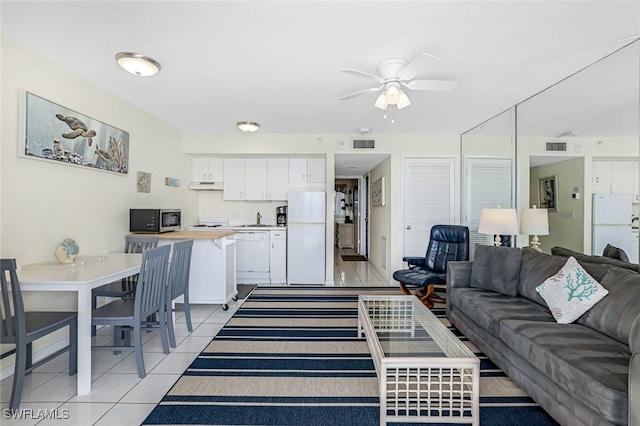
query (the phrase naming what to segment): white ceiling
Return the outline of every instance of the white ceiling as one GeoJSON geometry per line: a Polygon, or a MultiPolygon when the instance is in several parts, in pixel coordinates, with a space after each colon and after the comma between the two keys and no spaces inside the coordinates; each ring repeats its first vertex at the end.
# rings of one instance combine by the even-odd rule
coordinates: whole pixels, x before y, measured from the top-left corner
{"type": "Polygon", "coordinates": [[[401,1],[145,1],[3,1],[0,5],[2,33],[88,80],[108,90],[185,133],[234,133],[236,120],[260,121],[262,133],[357,134],[361,128],[370,128],[370,137],[379,134],[459,134],[629,42],[640,33],[640,1],[401,1]],[[340,72],[344,68],[353,68],[374,74],[377,62],[390,57],[412,58],[421,52],[433,53],[441,59],[423,72],[420,78],[455,79],[460,83],[454,92],[410,92],[411,106],[396,113],[396,123],[391,125],[373,105],[376,93],[341,102],[337,97],[370,86],[368,80],[340,72]],[[155,57],[162,65],[161,73],[151,78],[137,78],[118,69],[114,61],[115,52],[132,51],[155,57]]]}

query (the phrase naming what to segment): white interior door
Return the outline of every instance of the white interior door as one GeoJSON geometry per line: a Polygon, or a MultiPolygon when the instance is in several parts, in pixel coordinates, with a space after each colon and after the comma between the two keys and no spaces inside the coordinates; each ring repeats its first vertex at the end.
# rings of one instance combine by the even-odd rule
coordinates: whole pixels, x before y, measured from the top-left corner
{"type": "Polygon", "coordinates": [[[404,256],[424,256],[428,244],[431,227],[437,224],[453,224],[455,220],[454,173],[455,169],[454,158],[425,158],[405,158],[403,162],[404,188],[404,256]]]}
{"type": "Polygon", "coordinates": [[[493,236],[477,233],[482,209],[487,208],[495,208],[499,205],[505,208],[512,208],[513,204],[512,167],[512,159],[504,158],[465,158],[465,195],[464,222],[470,231],[470,256],[472,260],[476,244],[489,245],[493,244],[493,236]]]}

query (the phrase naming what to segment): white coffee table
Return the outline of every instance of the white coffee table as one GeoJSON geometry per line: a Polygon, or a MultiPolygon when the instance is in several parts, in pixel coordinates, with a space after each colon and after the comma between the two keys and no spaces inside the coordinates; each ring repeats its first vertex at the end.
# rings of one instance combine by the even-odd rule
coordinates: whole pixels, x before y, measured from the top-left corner
{"type": "Polygon", "coordinates": [[[358,302],[358,337],[365,336],[372,354],[380,385],[380,425],[391,421],[402,422],[468,423],[479,425],[479,359],[430,311],[414,296],[390,296],[360,295],[358,302]]]}

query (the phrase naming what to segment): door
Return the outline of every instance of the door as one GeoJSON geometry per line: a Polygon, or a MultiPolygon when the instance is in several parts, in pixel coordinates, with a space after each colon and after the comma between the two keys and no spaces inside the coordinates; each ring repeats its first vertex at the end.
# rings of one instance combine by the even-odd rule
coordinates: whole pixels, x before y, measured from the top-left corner
{"type": "Polygon", "coordinates": [[[326,163],[325,159],[321,158],[309,158],[307,161],[307,183],[324,183],[326,180],[326,163]]]}
{"type": "Polygon", "coordinates": [[[473,259],[476,244],[493,245],[493,236],[478,233],[481,211],[485,208],[495,208],[499,205],[504,208],[512,208],[513,204],[512,167],[512,161],[508,158],[475,158],[465,157],[465,181],[464,216],[463,223],[470,228],[470,258],[473,259]]]}
{"type": "Polygon", "coordinates": [[[454,177],[454,158],[404,158],[403,163],[404,187],[404,256],[424,256],[428,244],[431,227],[436,224],[453,224],[455,220],[454,177]]]}

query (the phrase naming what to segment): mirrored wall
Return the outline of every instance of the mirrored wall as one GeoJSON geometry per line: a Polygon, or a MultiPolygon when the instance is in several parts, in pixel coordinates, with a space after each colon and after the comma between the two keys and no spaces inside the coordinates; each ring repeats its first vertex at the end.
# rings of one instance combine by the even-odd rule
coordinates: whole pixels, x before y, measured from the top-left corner
{"type": "MultiPolygon", "coordinates": [[[[605,240],[626,248],[636,260],[639,247],[637,221],[632,220],[639,215],[640,190],[640,39],[630,44],[474,128],[462,135],[463,191],[462,216],[478,243],[489,238],[476,233],[483,196],[491,207],[509,205],[520,210],[534,205],[548,207],[549,235],[540,235],[541,249],[548,254],[555,245],[586,253],[602,254],[601,246],[605,240]],[[511,188],[502,182],[503,197],[489,200],[473,177],[477,160],[489,167],[489,160],[499,158],[512,160],[511,188]],[[597,209],[618,209],[613,197],[599,197],[594,195],[628,194],[622,202],[624,214],[617,219],[625,230],[624,234],[607,234],[600,239],[599,217],[593,214],[595,196],[597,209]]],[[[528,245],[528,236],[517,237],[517,246],[528,245]]],[[[505,174],[498,172],[496,179],[505,180],[505,174]]]]}

